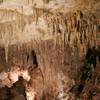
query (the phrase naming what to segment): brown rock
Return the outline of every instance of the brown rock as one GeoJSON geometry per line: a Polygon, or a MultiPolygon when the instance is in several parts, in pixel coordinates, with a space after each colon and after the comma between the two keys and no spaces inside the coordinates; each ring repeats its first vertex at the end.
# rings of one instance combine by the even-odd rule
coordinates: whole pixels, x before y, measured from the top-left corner
{"type": "Polygon", "coordinates": [[[25,100],[25,97],[23,95],[19,95],[17,96],[10,100],[25,100]]]}

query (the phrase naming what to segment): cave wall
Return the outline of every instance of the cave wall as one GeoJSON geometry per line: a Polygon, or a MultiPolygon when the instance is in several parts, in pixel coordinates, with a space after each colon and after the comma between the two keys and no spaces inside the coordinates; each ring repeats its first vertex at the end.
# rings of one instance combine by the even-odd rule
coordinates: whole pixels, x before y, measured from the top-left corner
{"type": "MultiPolygon", "coordinates": [[[[50,95],[50,100],[52,100],[52,98],[59,98],[62,100],[63,96],[67,93],[66,98],[70,98],[70,100],[76,100],[75,93],[69,92],[72,87],[77,84],[81,84],[80,76],[82,72],[80,72],[81,69],[84,65],[84,60],[86,56],[88,50],[90,47],[90,49],[94,47],[98,49],[100,45],[99,33],[100,35],[99,27],[100,21],[98,11],[91,12],[93,11],[89,10],[77,10],[66,13],[53,11],[49,11],[48,9],[31,7],[34,12],[32,15],[28,15],[22,14],[24,9],[22,6],[22,12],[20,12],[16,10],[6,10],[0,9],[1,16],[8,16],[10,17],[6,20],[10,19],[7,23],[5,20],[0,23],[0,45],[1,43],[0,52],[0,65],[1,71],[8,71],[15,66],[19,67],[21,69],[27,69],[31,75],[31,79],[29,83],[34,90],[37,91],[37,95],[39,99],[44,95],[46,95],[45,99],[48,100],[50,95]],[[41,18],[46,21],[44,24],[46,23],[46,27],[45,27],[40,24],[41,27],[34,27],[37,29],[34,31],[32,30],[34,26],[38,26],[41,21],[41,18]],[[34,38],[35,36],[31,34],[27,35],[27,34],[32,32],[30,30],[40,35],[36,38],[34,38]],[[15,16],[17,20],[12,21],[13,16],[15,16]],[[60,98],[59,96],[60,94],[64,95],[60,98]],[[32,51],[34,51],[34,54],[32,54],[32,51]]],[[[83,81],[84,85],[86,80],[83,81]]],[[[50,1],[45,1],[46,3],[50,1]]]]}

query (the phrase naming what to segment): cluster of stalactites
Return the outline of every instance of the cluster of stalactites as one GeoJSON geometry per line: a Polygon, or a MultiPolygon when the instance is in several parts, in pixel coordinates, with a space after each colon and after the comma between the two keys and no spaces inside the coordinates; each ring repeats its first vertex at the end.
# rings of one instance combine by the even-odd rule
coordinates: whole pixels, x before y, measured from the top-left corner
{"type": "Polygon", "coordinates": [[[0,9],[0,20],[1,18],[0,23],[0,39],[2,43],[1,42],[1,46],[3,44],[5,48],[5,57],[7,62],[8,56],[8,47],[12,40],[16,38],[17,40],[17,35],[22,33],[24,31],[25,27],[27,24],[31,24],[33,22],[34,18],[34,16],[32,15],[28,15],[30,16],[22,14],[15,10],[0,9]]]}
{"type": "Polygon", "coordinates": [[[24,29],[27,24],[31,24],[32,22],[36,21],[37,24],[38,22],[38,18],[43,15],[45,20],[47,21],[48,29],[48,33],[46,34],[52,34],[53,37],[57,35],[65,36],[64,37],[64,42],[72,47],[79,47],[81,45],[94,45],[94,44],[96,40],[96,36],[97,28],[98,24],[100,24],[98,20],[94,15],[90,16],[87,15],[87,14],[80,11],[78,11],[74,13],[67,14],[59,13],[51,13],[42,9],[34,8],[33,6],[33,10],[36,12],[33,15],[27,16],[23,14],[21,14],[16,11],[6,11],[8,10],[4,11],[0,10],[1,16],[8,16],[8,14],[14,15],[12,16],[14,17],[15,15],[16,20],[8,22],[0,23],[0,37],[3,41],[5,46],[5,52],[6,62],[8,58],[8,47],[10,43],[14,36],[15,38],[17,33],[18,34],[24,31],[24,29]]]}
{"type": "Polygon", "coordinates": [[[47,33],[50,33],[54,35],[63,34],[64,34],[66,43],[68,43],[72,44],[72,47],[75,43],[77,46],[78,42],[80,44],[88,43],[93,40],[96,40],[96,35],[97,29],[98,23],[99,25],[98,21],[94,15],[90,16],[87,16],[87,14],[80,12],[82,11],[77,11],[77,12],[69,14],[67,14],[57,13],[53,14],[49,15],[51,14],[46,15],[46,17],[49,29],[48,30],[49,32],[47,33]]]}
{"type": "MultiPolygon", "coordinates": [[[[17,11],[18,10],[16,10],[0,9],[0,20],[1,18],[0,23],[0,40],[3,42],[0,44],[3,44],[5,48],[5,57],[7,62],[8,56],[8,47],[10,43],[11,45],[11,41],[16,38],[17,40],[17,35],[22,33],[23,32],[24,32],[26,24],[27,25],[29,25],[35,21],[36,21],[37,24],[38,18],[40,16],[45,12],[44,9],[32,7],[32,8],[34,12],[32,15],[26,15],[17,11]]],[[[21,9],[23,10],[23,6],[21,9]]]]}
{"type": "Polygon", "coordinates": [[[44,10],[45,9],[32,7],[34,13],[30,15],[27,15],[23,14],[23,5],[21,9],[22,11],[22,13],[21,13],[16,10],[1,9],[0,10],[0,40],[2,38],[2,34],[1,36],[2,33],[4,37],[5,33],[9,34],[11,37],[13,33],[14,35],[20,33],[21,35],[21,31],[22,33],[25,29],[25,26],[28,25],[32,24],[35,20],[37,24],[38,18],[42,15],[43,15],[44,12],[48,12],[44,10]]]}
{"type": "Polygon", "coordinates": [[[23,14],[23,7],[20,9],[22,9],[22,13],[21,13],[16,10],[10,10],[4,9],[0,9],[0,19],[1,17],[0,24],[0,29],[1,27],[0,31],[1,29],[0,33],[5,33],[6,31],[9,32],[9,30],[11,34],[12,33],[19,30],[22,31],[23,31],[26,24],[29,24],[34,21],[34,16],[36,15],[27,15],[23,14]],[[12,30],[7,29],[9,28],[12,28],[12,30]]]}

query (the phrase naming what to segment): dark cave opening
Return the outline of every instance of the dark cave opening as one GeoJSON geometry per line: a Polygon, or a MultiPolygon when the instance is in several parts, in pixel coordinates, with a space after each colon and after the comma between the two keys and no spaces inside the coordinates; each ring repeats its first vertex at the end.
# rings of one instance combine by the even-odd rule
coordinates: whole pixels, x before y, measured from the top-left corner
{"type": "Polygon", "coordinates": [[[26,91],[24,83],[25,83],[25,79],[24,81],[23,77],[20,76],[18,80],[18,81],[15,82],[12,86],[13,87],[7,87],[7,86],[0,88],[0,100],[27,100],[25,91],[26,91]]]}
{"type": "Polygon", "coordinates": [[[27,57],[27,61],[29,68],[29,70],[33,69],[32,70],[36,68],[38,68],[38,64],[36,52],[33,50],[32,50],[28,53],[27,57]]]}
{"type": "MultiPolygon", "coordinates": [[[[93,48],[89,48],[87,51],[87,53],[85,57],[83,67],[81,68],[79,78],[80,76],[80,82],[79,82],[72,87],[70,91],[71,92],[75,94],[76,99],[79,98],[80,98],[80,94],[81,94],[86,84],[86,81],[92,80],[91,79],[93,75],[93,68],[94,70],[97,66],[97,61],[98,59],[100,63],[100,46],[99,48],[91,47],[93,48]]],[[[98,78],[97,78],[98,82],[100,79],[98,78]]]]}

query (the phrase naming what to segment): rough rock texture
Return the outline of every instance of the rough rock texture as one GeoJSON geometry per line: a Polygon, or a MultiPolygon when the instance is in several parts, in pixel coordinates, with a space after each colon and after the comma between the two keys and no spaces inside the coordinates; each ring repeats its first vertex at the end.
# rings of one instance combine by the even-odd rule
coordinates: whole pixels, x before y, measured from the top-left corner
{"type": "Polygon", "coordinates": [[[99,0],[94,1],[94,0],[88,1],[90,0],[69,0],[71,1],[65,0],[5,0],[0,2],[0,96],[0,100],[42,100],[79,100],[77,99],[84,100],[100,100],[100,88],[99,84],[100,79],[99,74],[100,70],[99,65],[100,67],[100,10],[99,6],[100,4],[99,0]],[[24,87],[26,90],[22,89],[24,93],[20,93],[20,90],[16,92],[16,87],[17,89],[20,87],[24,87]],[[9,97],[12,95],[12,89],[14,92],[13,97],[9,97]],[[21,77],[23,81],[22,81],[17,77],[21,77]],[[23,83],[18,86],[13,84],[18,84],[23,83]]]}

